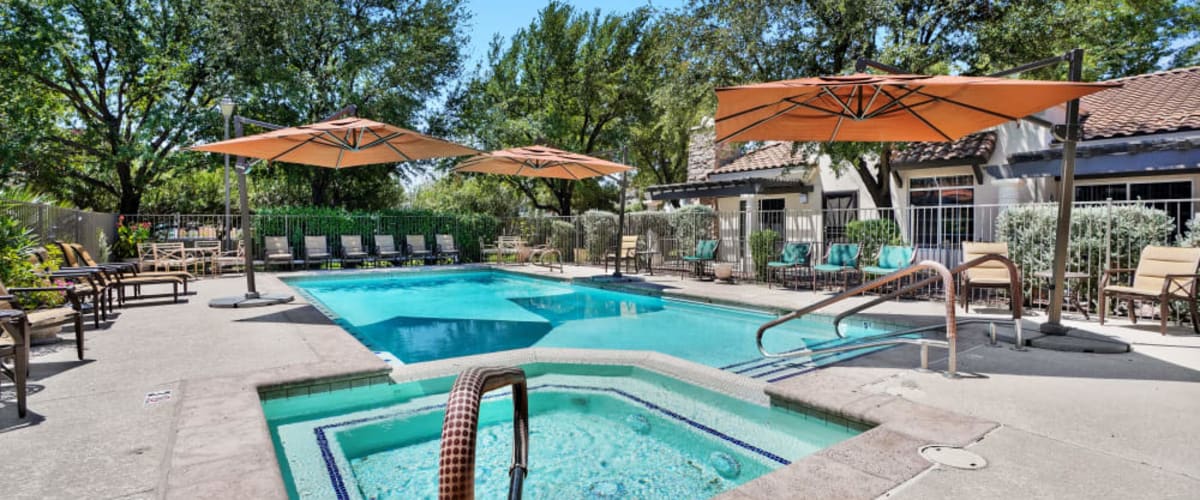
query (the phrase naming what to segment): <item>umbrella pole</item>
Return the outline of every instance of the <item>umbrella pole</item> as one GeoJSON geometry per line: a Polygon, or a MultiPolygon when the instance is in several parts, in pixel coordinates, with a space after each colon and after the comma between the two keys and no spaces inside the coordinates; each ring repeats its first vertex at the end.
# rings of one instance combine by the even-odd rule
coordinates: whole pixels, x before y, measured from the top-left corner
{"type": "Polygon", "coordinates": [[[617,256],[615,269],[612,276],[615,278],[620,278],[623,276],[620,269],[622,259],[620,255],[621,237],[623,236],[625,216],[626,194],[627,171],[621,171],[620,188],[617,239],[615,243],[617,250],[617,256]]]}
{"type": "Polygon", "coordinates": [[[252,240],[250,215],[248,207],[247,181],[246,179],[248,166],[240,164],[237,169],[238,177],[240,208],[244,256],[244,266],[247,284],[247,292],[244,296],[248,299],[254,299],[259,298],[256,288],[253,263],[252,240]]]}
{"type": "MultiPolygon", "coordinates": [[[[1052,287],[1047,321],[1040,326],[1041,333],[1062,335],[1069,330],[1061,324],[1061,317],[1065,291],[1064,278],[1069,247],[1071,220],[1074,198],[1074,174],[1076,150],[1076,143],[1080,137],[1079,99],[1067,102],[1065,128],[1060,135],[1063,143],[1062,167],[1060,192],[1052,274],[1052,287]]],[[[1068,53],[1069,81],[1081,81],[1083,50],[1076,48],[1068,53]]]]}

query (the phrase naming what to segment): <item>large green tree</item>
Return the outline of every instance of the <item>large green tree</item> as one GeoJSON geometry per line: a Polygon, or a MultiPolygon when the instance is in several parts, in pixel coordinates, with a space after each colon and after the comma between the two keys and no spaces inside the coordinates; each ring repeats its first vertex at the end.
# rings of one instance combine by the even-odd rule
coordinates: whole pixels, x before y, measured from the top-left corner
{"type": "Polygon", "coordinates": [[[210,110],[225,81],[216,71],[230,60],[220,27],[213,23],[212,5],[204,0],[136,1],[117,2],[100,0],[10,0],[0,5],[0,79],[27,83],[30,87],[17,94],[18,101],[7,101],[3,113],[14,120],[4,124],[21,141],[39,144],[45,156],[4,159],[21,161],[19,167],[37,184],[85,207],[136,213],[140,207],[142,194],[165,173],[191,160],[173,153],[180,147],[194,142],[201,131],[212,123],[210,110]]]}
{"type": "MultiPolygon", "coordinates": [[[[621,160],[620,150],[638,113],[646,106],[647,96],[636,80],[644,75],[644,68],[662,64],[653,57],[656,53],[645,43],[653,12],[643,7],[625,15],[601,15],[599,11],[580,11],[556,0],[549,3],[529,26],[520,30],[509,41],[493,40],[486,66],[457,92],[452,103],[458,119],[458,133],[475,138],[482,147],[493,149],[541,143],[584,154],[596,154],[621,160]]],[[[564,215],[571,215],[579,181],[568,180],[515,178],[507,180],[524,193],[534,207],[564,215]]]]}
{"type": "MultiPolygon", "coordinates": [[[[421,129],[441,92],[460,72],[466,13],[458,0],[267,0],[242,4],[229,11],[226,20],[233,29],[239,57],[233,70],[241,114],[273,123],[292,125],[314,122],[350,104],[358,105],[358,115],[410,128],[421,129]]],[[[398,175],[404,173],[399,165],[378,165],[339,170],[322,169],[299,165],[282,165],[277,168],[259,169],[259,182],[283,188],[262,193],[273,203],[339,206],[355,209],[380,209],[397,204],[401,195],[398,175]]]]}

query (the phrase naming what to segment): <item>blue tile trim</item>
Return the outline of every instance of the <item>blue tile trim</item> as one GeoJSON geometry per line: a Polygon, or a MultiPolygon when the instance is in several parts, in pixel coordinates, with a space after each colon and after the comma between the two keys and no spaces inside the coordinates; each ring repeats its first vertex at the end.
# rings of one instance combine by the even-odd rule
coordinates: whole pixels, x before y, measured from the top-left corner
{"type": "MultiPolygon", "coordinates": [[[[655,411],[738,447],[756,454],[782,465],[787,465],[792,462],[779,456],[693,420],[676,412],[616,388],[559,384],[544,384],[527,388],[530,392],[550,388],[594,391],[615,394],[642,405],[648,409],[655,411]]],[[[346,487],[345,480],[338,469],[334,455],[329,446],[326,430],[369,422],[389,419],[444,408],[446,404],[442,403],[391,414],[360,418],[319,426],[314,429],[318,446],[333,488],[339,500],[350,500],[346,487]]],[[[499,398],[509,396],[510,392],[506,391],[487,394],[483,396],[484,400],[499,398]]]]}

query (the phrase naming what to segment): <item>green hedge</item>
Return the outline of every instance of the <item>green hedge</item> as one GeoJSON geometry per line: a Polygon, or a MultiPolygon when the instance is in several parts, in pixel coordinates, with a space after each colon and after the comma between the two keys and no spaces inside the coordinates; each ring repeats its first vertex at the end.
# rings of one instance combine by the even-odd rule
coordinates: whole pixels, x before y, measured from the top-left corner
{"type": "Polygon", "coordinates": [[[776,246],[781,236],[774,230],[766,229],[752,232],[750,236],[750,244],[755,273],[757,278],[761,280],[765,279],[767,275],[767,264],[772,258],[776,256],[776,246]]]}
{"type": "Polygon", "coordinates": [[[857,220],[847,223],[846,228],[847,240],[860,244],[860,257],[858,261],[861,265],[876,265],[878,253],[882,245],[903,245],[903,240],[899,225],[892,219],[872,219],[870,220],[857,220]]]}
{"type": "MultiPolygon", "coordinates": [[[[1088,273],[1092,280],[1086,288],[1092,289],[1105,266],[1106,255],[1110,258],[1109,268],[1136,267],[1142,249],[1149,245],[1166,245],[1174,228],[1173,219],[1163,210],[1137,205],[1076,208],[1072,213],[1068,269],[1088,273]]],[[[1007,209],[996,219],[996,239],[1008,243],[1010,256],[1021,270],[1023,281],[1029,289],[1040,281],[1034,277],[1034,273],[1051,268],[1054,252],[1057,212],[1055,206],[1018,206],[1007,209]]]]}
{"type": "Polygon", "coordinates": [[[262,248],[264,236],[287,236],[290,244],[298,255],[302,255],[303,241],[304,236],[325,236],[334,254],[340,252],[340,235],[360,235],[368,249],[374,245],[373,234],[389,234],[394,236],[398,245],[408,234],[423,234],[431,244],[435,234],[452,234],[464,261],[478,261],[480,257],[479,240],[494,241],[499,231],[499,223],[493,216],[482,214],[449,214],[417,209],[393,209],[375,212],[349,211],[333,208],[313,207],[260,208],[253,217],[253,223],[256,248],[262,248]]]}
{"type": "Polygon", "coordinates": [[[593,263],[599,263],[608,252],[609,248],[614,246],[616,240],[615,235],[617,231],[617,215],[610,212],[597,210],[589,210],[580,216],[584,234],[584,244],[589,256],[589,260],[593,263]]]}

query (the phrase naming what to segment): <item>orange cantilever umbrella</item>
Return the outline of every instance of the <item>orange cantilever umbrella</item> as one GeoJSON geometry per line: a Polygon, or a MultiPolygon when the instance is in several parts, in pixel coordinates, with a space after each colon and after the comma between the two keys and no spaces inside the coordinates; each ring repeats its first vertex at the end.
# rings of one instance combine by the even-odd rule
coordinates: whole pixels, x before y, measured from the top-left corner
{"type": "Polygon", "coordinates": [[[974,132],[1028,116],[1051,107],[1120,84],[1030,80],[989,77],[937,76],[902,74],[875,75],[858,73],[853,75],[816,77],[719,88],[716,127],[718,142],[767,140],[888,142],[893,141],[952,141],[974,132]]]}
{"type": "Polygon", "coordinates": [[[594,177],[599,177],[630,170],[632,167],[601,159],[545,146],[528,146],[495,151],[478,155],[466,160],[454,169],[455,172],[473,172],[531,177],[559,178],[577,180],[594,177]]]}
{"type": "Polygon", "coordinates": [[[465,156],[479,151],[392,125],[361,118],[352,117],[331,120],[302,126],[284,128],[263,133],[192,147],[193,150],[228,154],[271,161],[304,164],[330,168],[352,167],[372,164],[393,163],[441,157],[465,156]]]}

